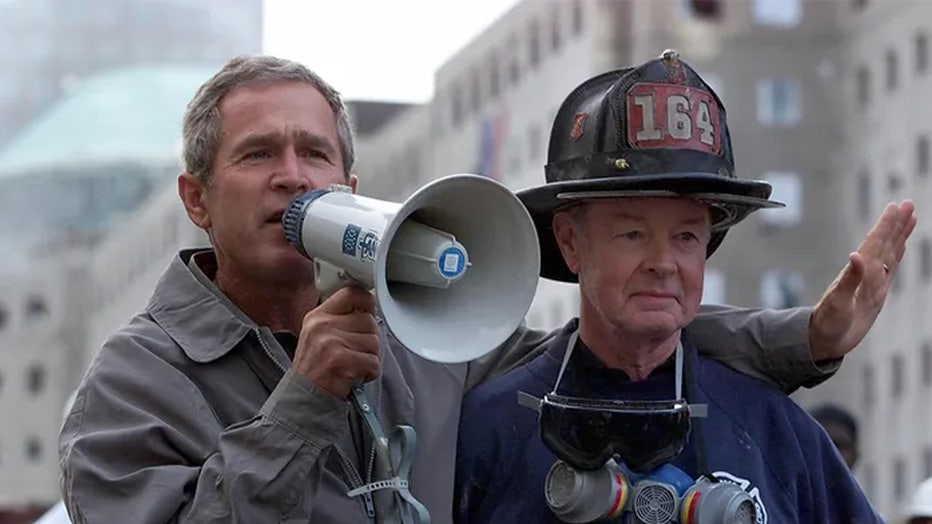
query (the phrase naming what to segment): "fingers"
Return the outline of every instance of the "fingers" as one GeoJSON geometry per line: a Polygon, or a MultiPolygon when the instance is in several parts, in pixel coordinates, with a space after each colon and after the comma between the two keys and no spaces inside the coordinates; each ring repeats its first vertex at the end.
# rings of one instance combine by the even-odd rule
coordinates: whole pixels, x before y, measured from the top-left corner
{"type": "Polygon", "coordinates": [[[868,257],[877,258],[881,257],[885,250],[889,242],[900,227],[901,216],[899,206],[890,202],[886,207],[859,247],[857,251],[868,257]]]}
{"type": "Polygon", "coordinates": [[[853,300],[864,279],[865,271],[865,264],[862,256],[858,252],[850,253],[848,262],[830,286],[819,302],[823,310],[829,310],[834,311],[842,309],[846,304],[850,304],[853,300]]]}
{"type": "Polygon", "coordinates": [[[376,309],[376,300],[374,295],[368,291],[358,286],[347,286],[340,289],[322,303],[315,310],[335,315],[341,315],[357,311],[361,311],[374,314],[376,309]]]}
{"type": "Polygon", "coordinates": [[[305,372],[305,374],[315,384],[342,398],[346,398],[352,386],[359,381],[367,382],[379,377],[381,366],[379,356],[370,353],[349,351],[324,354],[315,365],[326,369],[326,373],[305,372]]]}
{"type": "Polygon", "coordinates": [[[898,264],[902,259],[903,255],[905,252],[906,243],[917,225],[918,219],[914,212],[914,207],[911,202],[907,201],[910,205],[908,209],[904,210],[901,206],[901,210],[906,216],[906,224],[894,240],[893,247],[895,254],[895,263],[898,264]]]}
{"type": "Polygon", "coordinates": [[[849,261],[838,278],[835,288],[841,294],[841,298],[846,298],[850,299],[856,292],[864,277],[865,271],[865,261],[860,253],[854,252],[849,255],[849,261]]]}
{"type": "Polygon", "coordinates": [[[885,264],[889,270],[884,273],[884,277],[891,277],[903,255],[906,241],[911,234],[916,225],[915,206],[911,201],[907,200],[898,205],[894,203],[888,204],[881,216],[868,233],[858,250],[860,254],[864,257],[868,267],[869,275],[875,272],[881,272],[885,264]]]}
{"type": "Polygon", "coordinates": [[[346,287],[339,290],[323,303],[305,316],[292,365],[295,372],[303,374],[314,384],[341,399],[346,398],[355,383],[369,381],[378,377],[380,370],[380,330],[374,315],[375,309],[375,296],[360,287],[346,287]]]}

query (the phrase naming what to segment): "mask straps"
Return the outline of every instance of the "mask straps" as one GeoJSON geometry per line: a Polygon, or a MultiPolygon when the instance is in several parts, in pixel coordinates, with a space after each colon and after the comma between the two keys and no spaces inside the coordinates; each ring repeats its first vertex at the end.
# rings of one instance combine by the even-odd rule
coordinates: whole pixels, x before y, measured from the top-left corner
{"type": "MultiPolygon", "coordinates": [[[[675,400],[683,399],[682,393],[684,373],[684,352],[681,340],[678,340],[675,352],[675,400]]],[[[564,372],[567,367],[572,353],[576,346],[579,336],[579,332],[577,328],[570,336],[552,393],[550,394],[556,394],[564,372]]]]}
{"type": "MultiPolygon", "coordinates": [[[[690,409],[691,422],[693,429],[693,446],[695,451],[697,472],[700,477],[704,477],[713,482],[717,482],[716,476],[715,478],[708,469],[705,454],[704,425],[704,418],[707,417],[708,409],[707,404],[698,404],[692,403],[688,405],[690,409]]],[[[686,380],[687,394],[694,401],[699,400],[699,391],[696,382],[696,374],[693,368],[695,357],[691,358],[685,363],[688,368],[686,371],[686,380]]]]}
{"type": "Polygon", "coordinates": [[[564,372],[568,364],[571,355],[577,343],[579,333],[578,329],[573,331],[569,338],[564,355],[564,356],[553,390],[550,394],[556,394],[564,372]]]}

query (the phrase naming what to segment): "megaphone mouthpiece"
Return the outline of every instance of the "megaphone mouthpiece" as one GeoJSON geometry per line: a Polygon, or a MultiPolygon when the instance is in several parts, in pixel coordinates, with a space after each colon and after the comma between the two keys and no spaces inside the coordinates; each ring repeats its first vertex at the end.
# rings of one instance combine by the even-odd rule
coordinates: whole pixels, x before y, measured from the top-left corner
{"type": "Polygon", "coordinates": [[[313,201],[329,192],[329,190],[319,189],[309,191],[294,198],[289,205],[283,214],[282,219],[282,225],[285,238],[288,243],[294,247],[302,254],[307,257],[312,257],[306,250],[302,241],[302,230],[307,208],[313,201]]]}
{"type": "Polygon", "coordinates": [[[407,219],[399,226],[389,250],[386,268],[386,277],[389,282],[406,283],[444,289],[464,275],[469,264],[468,256],[465,247],[457,241],[453,235],[444,231],[422,224],[411,219],[407,219]]]}

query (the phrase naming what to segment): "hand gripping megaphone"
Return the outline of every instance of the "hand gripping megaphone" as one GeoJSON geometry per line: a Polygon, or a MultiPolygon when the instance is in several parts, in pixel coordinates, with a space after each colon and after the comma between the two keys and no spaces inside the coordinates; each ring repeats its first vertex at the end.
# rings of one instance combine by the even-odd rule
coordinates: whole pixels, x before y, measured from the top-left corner
{"type": "Polygon", "coordinates": [[[359,285],[374,291],[385,324],[402,345],[419,356],[437,362],[452,363],[473,360],[493,350],[514,333],[528,311],[538,283],[540,256],[535,225],[521,202],[504,184],[472,173],[445,176],[426,184],[401,204],[357,195],[344,185],[310,191],[295,198],[282,218],[286,240],[314,262],[318,291],[327,296],[345,285],[359,285]]]}

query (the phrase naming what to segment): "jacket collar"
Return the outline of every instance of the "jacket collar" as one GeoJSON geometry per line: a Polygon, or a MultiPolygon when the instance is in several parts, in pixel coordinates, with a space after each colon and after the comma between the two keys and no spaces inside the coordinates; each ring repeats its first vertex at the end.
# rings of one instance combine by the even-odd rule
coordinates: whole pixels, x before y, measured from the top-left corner
{"type": "Polygon", "coordinates": [[[147,308],[153,318],[179,345],[188,357],[196,362],[206,363],[222,357],[238,344],[251,332],[259,327],[221,293],[194,260],[210,262],[214,257],[212,249],[184,249],[173,259],[157,284],[147,308]]]}

